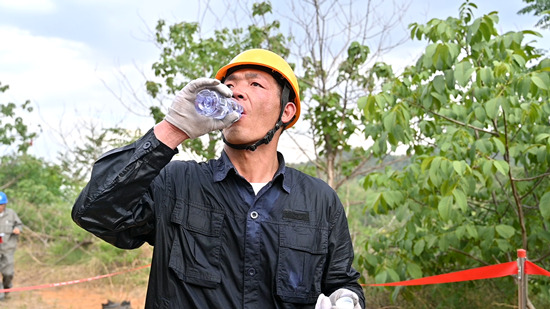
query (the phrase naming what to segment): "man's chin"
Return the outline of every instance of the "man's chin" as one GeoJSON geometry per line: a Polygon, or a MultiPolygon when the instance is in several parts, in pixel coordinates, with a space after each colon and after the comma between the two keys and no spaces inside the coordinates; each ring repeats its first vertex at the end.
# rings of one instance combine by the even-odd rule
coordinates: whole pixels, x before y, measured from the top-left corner
{"type": "Polygon", "coordinates": [[[226,142],[227,142],[234,145],[249,145],[254,143],[256,141],[254,141],[247,139],[232,139],[225,136],[225,138],[226,142]]]}
{"type": "Polygon", "coordinates": [[[236,145],[247,145],[255,143],[258,140],[254,140],[249,137],[245,137],[244,134],[238,134],[237,130],[233,130],[229,128],[227,128],[222,131],[223,135],[224,133],[224,138],[228,143],[236,145]]]}

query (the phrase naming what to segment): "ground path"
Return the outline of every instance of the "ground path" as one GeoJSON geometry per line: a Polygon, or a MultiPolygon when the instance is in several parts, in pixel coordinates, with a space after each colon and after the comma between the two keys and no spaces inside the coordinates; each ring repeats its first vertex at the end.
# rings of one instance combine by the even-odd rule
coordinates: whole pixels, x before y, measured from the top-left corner
{"type": "MultiPolygon", "coordinates": [[[[130,301],[132,309],[143,309],[146,290],[146,282],[149,268],[138,270],[134,274],[126,273],[111,277],[57,287],[51,287],[26,291],[12,292],[6,300],[0,302],[0,308],[19,309],[101,309],[103,304],[110,300],[115,302],[130,301]]],[[[24,262],[16,262],[16,271],[14,281],[14,287],[21,287],[38,286],[89,278],[106,274],[105,272],[94,274],[82,267],[74,266],[54,266],[31,263],[26,258],[24,262]]]]}

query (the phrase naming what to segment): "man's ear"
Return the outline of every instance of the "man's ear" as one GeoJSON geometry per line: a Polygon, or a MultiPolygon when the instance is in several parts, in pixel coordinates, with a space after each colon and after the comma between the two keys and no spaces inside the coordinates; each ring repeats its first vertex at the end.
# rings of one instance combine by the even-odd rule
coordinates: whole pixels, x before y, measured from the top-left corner
{"type": "Polygon", "coordinates": [[[281,119],[284,124],[291,122],[294,117],[296,113],[296,106],[294,102],[287,102],[285,106],[283,114],[281,119]]]}

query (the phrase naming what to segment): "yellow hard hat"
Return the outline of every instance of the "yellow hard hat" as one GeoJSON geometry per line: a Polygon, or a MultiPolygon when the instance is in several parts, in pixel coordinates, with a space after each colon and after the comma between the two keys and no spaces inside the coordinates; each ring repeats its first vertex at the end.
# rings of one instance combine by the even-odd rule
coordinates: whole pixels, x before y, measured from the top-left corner
{"type": "Polygon", "coordinates": [[[238,66],[251,65],[263,67],[270,69],[282,75],[282,76],[290,85],[295,95],[294,102],[296,106],[296,112],[295,116],[286,126],[287,129],[293,126],[300,116],[300,108],[299,87],[297,79],[290,65],[280,56],[268,50],[260,49],[251,49],[241,53],[231,60],[230,63],[221,68],[216,74],[215,78],[221,81],[225,78],[228,71],[229,70],[238,66]]]}

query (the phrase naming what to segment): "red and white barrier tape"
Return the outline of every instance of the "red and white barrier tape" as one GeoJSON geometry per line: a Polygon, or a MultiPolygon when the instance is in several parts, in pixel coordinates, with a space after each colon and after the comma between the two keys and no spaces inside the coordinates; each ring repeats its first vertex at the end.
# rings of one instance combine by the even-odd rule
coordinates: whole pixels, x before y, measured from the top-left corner
{"type": "Polygon", "coordinates": [[[13,292],[33,290],[48,288],[53,287],[57,287],[70,285],[78,283],[87,282],[99,279],[110,277],[121,274],[136,271],[145,268],[150,267],[150,264],[142,266],[136,268],[103,275],[82,279],[68,281],[56,283],[47,284],[34,286],[21,287],[17,287],[8,289],[0,289],[0,293],[9,292],[13,292]]]}

